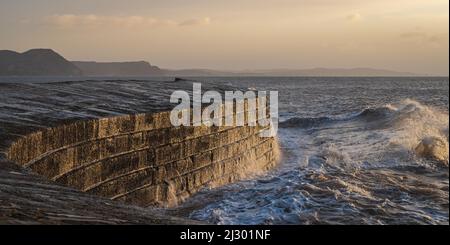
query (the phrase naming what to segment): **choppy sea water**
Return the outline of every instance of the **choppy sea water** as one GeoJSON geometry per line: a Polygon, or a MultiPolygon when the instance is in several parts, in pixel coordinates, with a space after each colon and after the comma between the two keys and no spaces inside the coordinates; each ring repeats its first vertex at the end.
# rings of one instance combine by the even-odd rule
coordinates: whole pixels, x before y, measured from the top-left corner
{"type": "Polygon", "coordinates": [[[218,82],[239,87],[279,91],[280,127],[278,133],[282,156],[279,166],[268,173],[220,188],[202,190],[177,208],[169,211],[184,216],[217,224],[449,224],[449,170],[448,166],[449,112],[449,78],[198,78],[199,81],[218,82]]]}

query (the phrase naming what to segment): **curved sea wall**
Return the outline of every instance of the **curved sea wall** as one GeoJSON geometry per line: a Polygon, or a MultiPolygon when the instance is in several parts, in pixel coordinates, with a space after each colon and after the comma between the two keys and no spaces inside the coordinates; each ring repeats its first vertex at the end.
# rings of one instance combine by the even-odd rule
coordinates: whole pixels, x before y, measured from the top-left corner
{"type": "MultiPolygon", "coordinates": [[[[274,166],[277,161],[278,147],[275,138],[260,137],[259,132],[267,128],[260,126],[223,126],[173,127],[170,122],[170,111],[165,111],[78,121],[60,126],[48,128],[29,134],[15,141],[6,152],[8,159],[62,185],[72,187],[85,192],[134,205],[145,206],[172,206],[204,187],[218,186],[236,181],[256,172],[267,170],[274,166]]],[[[240,113],[248,113],[246,109],[240,113]]]]}

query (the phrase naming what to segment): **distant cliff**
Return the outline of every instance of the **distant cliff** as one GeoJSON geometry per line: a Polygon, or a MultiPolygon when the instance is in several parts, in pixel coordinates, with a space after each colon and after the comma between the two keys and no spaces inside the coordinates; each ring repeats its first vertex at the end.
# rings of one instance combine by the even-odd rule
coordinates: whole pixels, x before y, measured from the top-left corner
{"type": "Polygon", "coordinates": [[[150,63],[144,61],[130,62],[93,62],[73,61],[72,63],[78,67],[82,71],[83,75],[90,76],[163,76],[164,74],[162,70],[155,66],[150,65],[150,63]]]}
{"type": "Polygon", "coordinates": [[[321,76],[328,77],[326,76],[349,77],[354,77],[375,76],[417,76],[418,74],[407,72],[402,72],[384,69],[379,69],[363,67],[358,67],[356,68],[322,68],[300,69],[278,69],[256,70],[251,70],[245,71],[242,73],[256,74],[264,76],[321,76]]]}
{"type": "Polygon", "coordinates": [[[276,69],[242,70],[226,71],[207,69],[161,69],[145,61],[117,62],[74,61],[70,62],[54,51],[50,49],[33,49],[23,53],[18,53],[14,51],[4,50],[0,50],[0,76],[36,76],[40,75],[51,76],[115,76],[120,77],[143,76],[173,76],[177,77],[192,76],[226,76],[230,77],[249,76],[334,76],[346,77],[357,76],[417,76],[422,75],[406,72],[401,72],[383,69],[365,68],[323,68],[301,69],[276,69]]]}
{"type": "Polygon", "coordinates": [[[80,75],[89,76],[165,76],[164,72],[156,66],[153,66],[149,63],[144,61],[128,62],[89,62],[79,61],[71,62],[67,60],[62,56],[50,49],[32,49],[23,53],[7,50],[0,50],[0,76],[82,76],[80,75]]]}
{"type": "Polygon", "coordinates": [[[347,69],[343,68],[314,68],[310,69],[276,69],[254,70],[244,70],[226,71],[206,69],[192,69],[174,70],[166,69],[164,71],[167,76],[214,76],[226,76],[230,77],[249,76],[268,76],[303,77],[301,76],[308,77],[353,77],[376,76],[416,76],[421,75],[408,72],[401,72],[383,69],[365,68],[351,68],[347,69]]]}
{"type": "Polygon", "coordinates": [[[72,76],[83,75],[80,69],[60,55],[51,49],[32,49],[23,53],[19,53],[14,51],[4,50],[0,50],[0,75],[7,76],[34,76],[38,75],[57,76],[72,76]]]}
{"type": "Polygon", "coordinates": [[[190,76],[206,77],[211,76],[216,76],[220,77],[221,76],[230,77],[234,76],[251,75],[249,74],[240,74],[237,72],[222,71],[218,70],[204,69],[181,69],[177,70],[173,69],[164,69],[163,71],[166,76],[173,76],[177,77],[190,76]]]}

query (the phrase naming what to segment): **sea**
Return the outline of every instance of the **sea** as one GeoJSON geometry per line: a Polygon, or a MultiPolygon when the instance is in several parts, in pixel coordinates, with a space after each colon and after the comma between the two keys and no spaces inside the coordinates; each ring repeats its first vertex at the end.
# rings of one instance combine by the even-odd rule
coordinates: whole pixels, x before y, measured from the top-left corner
{"type": "Polygon", "coordinates": [[[235,78],[195,78],[201,82],[214,82],[261,91],[279,91],[279,120],[278,139],[281,150],[281,160],[276,169],[234,184],[212,189],[205,189],[190,198],[173,211],[186,217],[215,224],[340,224],[344,225],[449,224],[449,81],[448,77],[277,77],[235,78]]]}
{"type": "MultiPolygon", "coordinates": [[[[187,79],[197,82],[222,84],[242,90],[278,91],[279,103],[279,127],[277,136],[281,155],[277,168],[265,173],[254,175],[236,183],[216,188],[205,188],[174,208],[162,209],[161,212],[216,224],[344,224],[368,225],[401,224],[449,224],[449,77],[199,77],[187,79]]],[[[29,77],[26,82],[56,82],[74,78],[54,78],[29,77]]],[[[24,82],[23,78],[16,77],[0,80],[7,83],[24,82]]],[[[93,80],[101,78],[78,78],[93,80]]],[[[155,78],[132,78],[151,80],[155,78]]]]}

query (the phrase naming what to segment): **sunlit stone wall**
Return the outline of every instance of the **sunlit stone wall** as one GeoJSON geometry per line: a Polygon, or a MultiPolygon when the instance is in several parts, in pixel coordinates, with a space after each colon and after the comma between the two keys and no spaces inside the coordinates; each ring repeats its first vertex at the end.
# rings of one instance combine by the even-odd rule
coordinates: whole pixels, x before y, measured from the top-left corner
{"type": "MultiPolygon", "coordinates": [[[[230,183],[256,173],[270,169],[276,165],[278,154],[278,146],[275,138],[260,137],[259,132],[266,128],[261,126],[183,127],[173,127],[170,122],[170,112],[158,112],[160,113],[129,115],[76,122],[36,132],[21,138],[12,144],[7,153],[10,160],[60,184],[72,187],[82,191],[124,202],[141,206],[172,206],[204,187],[213,187],[230,183]]],[[[238,113],[248,113],[246,109],[238,113]]]]}

